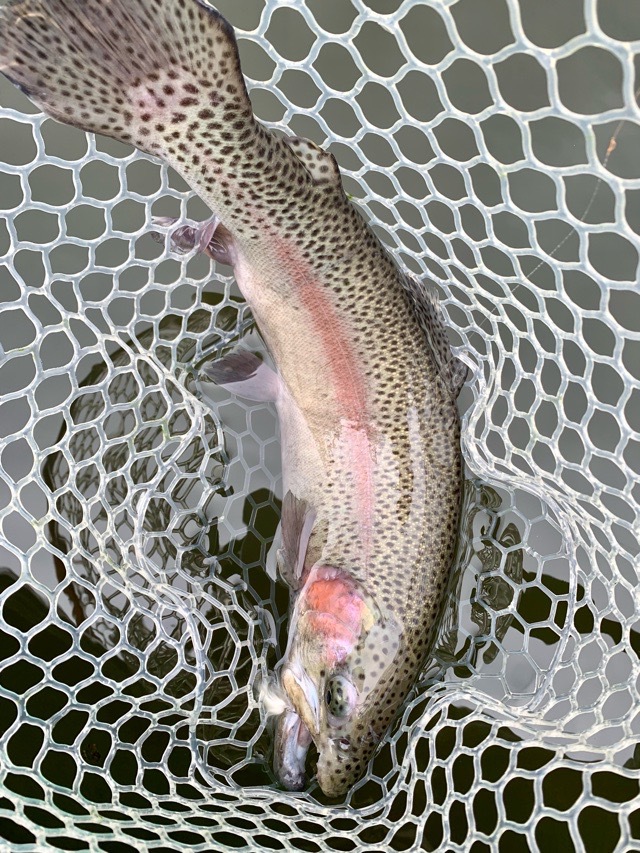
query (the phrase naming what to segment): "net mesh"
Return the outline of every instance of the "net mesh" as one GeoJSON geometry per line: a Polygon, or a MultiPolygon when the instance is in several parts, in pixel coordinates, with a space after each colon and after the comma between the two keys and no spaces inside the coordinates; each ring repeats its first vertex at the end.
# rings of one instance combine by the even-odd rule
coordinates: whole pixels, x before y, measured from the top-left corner
{"type": "Polygon", "coordinates": [[[639,837],[640,617],[637,589],[640,398],[640,300],[636,288],[640,223],[639,122],[634,61],[640,38],[640,11],[622,0],[316,0],[231,2],[215,4],[234,25],[258,117],[329,147],[340,163],[347,189],[406,268],[439,284],[454,345],[475,371],[462,396],[467,481],[458,556],[435,655],[362,782],[338,805],[325,801],[317,787],[296,795],[276,789],[270,767],[271,735],[255,689],[279,658],[286,642],[288,593],[268,570],[267,554],[276,531],[281,493],[277,425],[273,408],[239,401],[199,380],[198,366],[255,331],[233,280],[201,257],[177,257],[151,238],[152,216],[204,219],[205,208],[174,174],[151,159],[113,141],[96,139],[49,121],[7,83],[0,86],[0,524],[1,654],[0,835],[17,849],[208,850],[630,850],[639,837]]]}

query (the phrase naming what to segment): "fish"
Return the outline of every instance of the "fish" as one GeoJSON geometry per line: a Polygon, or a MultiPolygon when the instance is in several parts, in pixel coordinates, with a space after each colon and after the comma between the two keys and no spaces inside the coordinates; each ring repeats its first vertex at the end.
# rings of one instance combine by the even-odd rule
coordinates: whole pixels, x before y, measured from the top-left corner
{"type": "Polygon", "coordinates": [[[172,166],[212,210],[212,222],[178,235],[179,249],[192,242],[216,260],[230,264],[263,338],[268,358],[243,346],[206,366],[204,376],[248,400],[273,401],[279,417],[283,466],[283,494],[277,566],[292,595],[287,646],[275,674],[274,769],[280,784],[294,791],[311,784],[306,768],[312,743],[317,751],[315,780],[325,797],[344,798],[363,775],[428,658],[455,552],[462,491],[462,461],[457,397],[466,377],[466,366],[452,354],[436,296],[401,270],[343,188],[340,170],[333,154],[310,140],[285,136],[262,125],[254,116],[232,26],[204,0],[11,0],[0,8],[0,70],[48,115],[64,123],[128,143],[172,166]]]}

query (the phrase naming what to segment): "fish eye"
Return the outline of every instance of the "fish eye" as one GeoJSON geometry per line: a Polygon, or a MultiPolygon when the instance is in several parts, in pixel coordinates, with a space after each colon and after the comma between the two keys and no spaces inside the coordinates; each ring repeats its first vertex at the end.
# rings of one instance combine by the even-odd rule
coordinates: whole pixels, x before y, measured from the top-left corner
{"type": "Polygon", "coordinates": [[[338,719],[343,719],[349,716],[352,712],[356,703],[356,690],[352,683],[346,678],[340,675],[336,675],[330,679],[326,692],[325,697],[328,710],[331,715],[338,719]]]}

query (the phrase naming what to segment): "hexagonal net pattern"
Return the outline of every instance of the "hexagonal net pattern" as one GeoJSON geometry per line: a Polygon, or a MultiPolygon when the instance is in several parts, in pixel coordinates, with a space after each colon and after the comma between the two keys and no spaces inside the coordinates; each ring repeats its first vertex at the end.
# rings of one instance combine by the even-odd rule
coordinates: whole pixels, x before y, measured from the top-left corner
{"type": "Polygon", "coordinates": [[[640,470],[640,299],[636,287],[640,225],[640,119],[635,92],[640,13],[624,0],[295,0],[216,3],[235,27],[257,117],[291,134],[310,137],[336,154],[346,186],[401,264],[438,284],[454,347],[474,370],[461,399],[468,476],[458,554],[434,657],[364,778],[341,804],[326,802],[315,786],[298,795],[277,789],[270,767],[271,732],[256,697],[256,686],[282,654],[286,641],[288,592],[268,568],[281,497],[277,422],[269,406],[244,403],[200,380],[201,364],[255,331],[234,282],[202,256],[177,256],[151,238],[153,215],[203,219],[206,209],[174,174],[152,159],[109,140],[88,136],[47,119],[7,83],[0,88],[0,560],[1,652],[0,835],[17,849],[160,850],[629,850],[639,836],[640,698],[637,475],[640,470]]]}

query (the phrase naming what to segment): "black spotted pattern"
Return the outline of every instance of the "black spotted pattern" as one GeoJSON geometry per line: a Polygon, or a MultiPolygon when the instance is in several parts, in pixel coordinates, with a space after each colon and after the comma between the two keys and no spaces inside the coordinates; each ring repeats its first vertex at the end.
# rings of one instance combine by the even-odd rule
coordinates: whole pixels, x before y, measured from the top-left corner
{"type": "MultiPolygon", "coordinates": [[[[195,0],[21,0],[0,8],[0,69],[51,116],[81,128],[115,137],[161,157],[175,167],[223,220],[265,294],[251,307],[285,380],[290,374],[295,397],[295,375],[311,357],[312,340],[304,323],[281,326],[277,306],[287,303],[295,310],[305,289],[319,282],[335,313],[335,335],[347,339],[367,391],[361,414],[385,463],[376,470],[374,519],[369,560],[364,560],[358,531],[347,525],[330,535],[332,519],[357,508],[352,477],[344,465],[328,464],[322,483],[310,483],[305,498],[319,514],[308,553],[350,573],[367,594],[377,615],[376,630],[364,633],[347,666],[364,701],[361,712],[346,721],[342,730],[325,732],[319,740],[319,779],[326,793],[340,795],[364,772],[367,762],[414,681],[427,656],[454,553],[461,493],[461,458],[455,397],[459,382],[443,364],[446,344],[436,311],[426,314],[429,347],[399,270],[343,192],[333,158],[302,142],[288,143],[262,127],[253,117],[231,28],[220,15],[195,0]],[[325,751],[327,737],[342,736],[344,749],[325,751]],[[291,255],[274,253],[275,245],[292,247],[291,255]]],[[[308,416],[320,442],[333,414],[320,408],[308,416]]]]}

